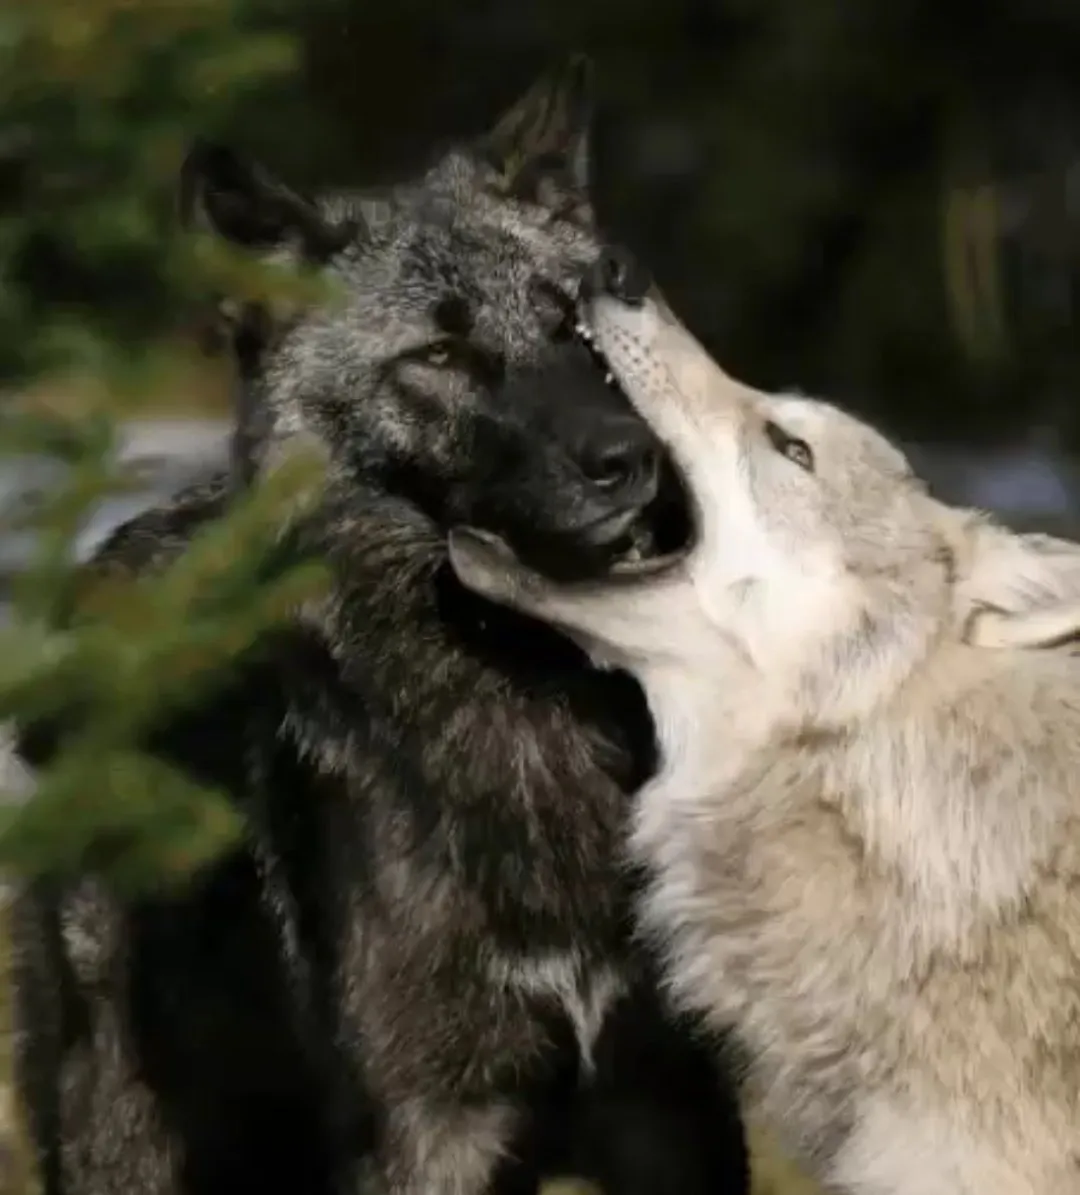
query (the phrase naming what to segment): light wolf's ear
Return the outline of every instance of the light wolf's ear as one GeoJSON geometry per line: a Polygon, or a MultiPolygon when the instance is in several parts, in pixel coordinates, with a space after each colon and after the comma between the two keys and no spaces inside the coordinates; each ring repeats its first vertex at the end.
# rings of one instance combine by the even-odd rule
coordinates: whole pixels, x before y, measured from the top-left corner
{"type": "Polygon", "coordinates": [[[590,59],[580,54],[571,56],[559,68],[543,75],[478,144],[480,153],[495,171],[497,189],[504,195],[543,204],[567,220],[589,227],[595,219],[590,197],[590,137],[593,113],[594,72],[590,59]]]}
{"type": "Polygon", "coordinates": [[[1048,535],[1016,534],[986,521],[970,526],[966,563],[962,562],[957,584],[958,608],[966,641],[976,646],[1026,648],[1047,647],[1080,637],[1080,545],[1048,535]]]}

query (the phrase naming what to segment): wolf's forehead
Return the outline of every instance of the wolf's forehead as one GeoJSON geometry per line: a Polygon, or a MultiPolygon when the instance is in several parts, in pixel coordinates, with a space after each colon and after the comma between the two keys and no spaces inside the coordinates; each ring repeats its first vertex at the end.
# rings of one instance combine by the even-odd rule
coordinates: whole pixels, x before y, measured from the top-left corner
{"type": "Polygon", "coordinates": [[[424,220],[404,223],[349,264],[347,284],[355,296],[375,296],[384,311],[407,317],[429,315],[435,305],[452,299],[475,320],[484,313],[500,322],[528,315],[532,284],[541,280],[568,292],[573,289],[591,258],[588,239],[513,219],[482,219],[476,214],[426,212],[424,220]]]}
{"type": "Polygon", "coordinates": [[[490,204],[485,211],[466,212],[445,232],[446,242],[440,249],[444,260],[453,264],[443,277],[477,302],[500,312],[528,302],[530,285],[540,280],[575,294],[583,272],[597,252],[594,240],[579,230],[548,221],[531,212],[503,202],[490,204]]]}

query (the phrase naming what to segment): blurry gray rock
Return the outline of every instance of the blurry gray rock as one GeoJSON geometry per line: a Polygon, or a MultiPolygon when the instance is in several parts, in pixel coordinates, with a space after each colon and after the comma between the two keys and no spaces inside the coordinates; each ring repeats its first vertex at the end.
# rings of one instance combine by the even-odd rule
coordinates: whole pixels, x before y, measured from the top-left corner
{"type": "MultiPolygon", "coordinates": [[[[227,428],[223,422],[207,420],[150,420],[130,423],[124,430],[119,459],[135,469],[144,486],[136,492],[108,498],[92,513],[76,542],[76,554],[84,559],[114,527],[183,486],[225,465],[227,450],[227,428]]],[[[44,493],[61,478],[60,467],[52,460],[29,457],[0,464],[0,520],[32,504],[36,494],[44,493]]],[[[9,531],[0,532],[0,597],[5,587],[5,580],[28,563],[33,540],[27,534],[9,531]]]]}

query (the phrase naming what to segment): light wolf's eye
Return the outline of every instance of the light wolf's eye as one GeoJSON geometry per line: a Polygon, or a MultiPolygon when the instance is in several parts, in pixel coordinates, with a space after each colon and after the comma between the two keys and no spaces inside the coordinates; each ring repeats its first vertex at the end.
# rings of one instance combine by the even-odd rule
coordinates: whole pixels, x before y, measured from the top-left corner
{"type": "Polygon", "coordinates": [[[813,473],[815,466],[813,452],[806,442],[791,435],[774,422],[766,421],[764,425],[765,434],[774,449],[808,473],[813,473]]]}

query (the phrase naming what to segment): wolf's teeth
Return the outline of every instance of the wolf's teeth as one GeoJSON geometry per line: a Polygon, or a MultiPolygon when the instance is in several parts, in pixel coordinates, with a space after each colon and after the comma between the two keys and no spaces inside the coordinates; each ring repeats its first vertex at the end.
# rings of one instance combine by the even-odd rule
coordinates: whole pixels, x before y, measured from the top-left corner
{"type": "Polygon", "coordinates": [[[605,373],[605,382],[609,385],[613,385],[615,381],[614,374],[609,371],[605,373]]]}

